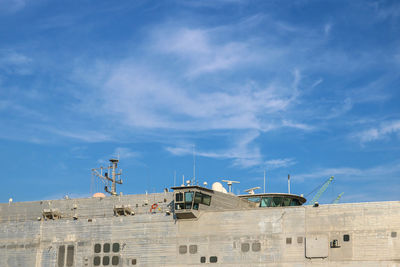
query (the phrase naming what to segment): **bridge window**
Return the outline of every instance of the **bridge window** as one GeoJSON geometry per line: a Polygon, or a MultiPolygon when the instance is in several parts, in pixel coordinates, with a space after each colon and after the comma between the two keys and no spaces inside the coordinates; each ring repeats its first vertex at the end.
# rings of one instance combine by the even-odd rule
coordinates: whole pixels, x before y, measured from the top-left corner
{"type": "Polygon", "coordinates": [[[185,192],[185,209],[191,209],[192,205],[193,197],[193,192],[185,192]]]}
{"type": "Polygon", "coordinates": [[[175,198],[176,202],[182,202],[183,200],[183,193],[176,193],[175,198]]]}
{"type": "Polygon", "coordinates": [[[202,194],[202,201],[201,203],[205,205],[210,206],[211,198],[211,196],[204,194],[202,194]]]}

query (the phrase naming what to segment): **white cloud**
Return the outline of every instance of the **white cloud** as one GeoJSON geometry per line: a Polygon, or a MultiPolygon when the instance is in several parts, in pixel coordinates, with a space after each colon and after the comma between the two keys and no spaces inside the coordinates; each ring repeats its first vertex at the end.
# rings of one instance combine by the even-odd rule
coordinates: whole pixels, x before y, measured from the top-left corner
{"type": "Polygon", "coordinates": [[[228,41],[216,41],[218,34],[216,29],[196,29],[182,28],[166,27],[156,31],[152,42],[156,44],[152,46],[157,52],[171,54],[179,57],[180,59],[189,63],[186,75],[193,76],[210,73],[223,70],[228,70],[242,65],[248,63],[258,61],[260,57],[251,47],[250,42],[228,41]]]}
{"type": "Polygon", "coordinates": [[[397,121],[386,122],[377,127],[371,128],[353,135],[356,139],[357,138],[363,143],[384,139],[395,133],[400,133],[400,120],[395,120],[397,121]]]}
{"type": "Polygon", "coordinates": [[[265,161],[265,167],[269,170],[271,170],[279,168],[286,167],[296,164],[297,163],[293,160],[295,159],[287,158],[284,159],[273,159],[265,161]]]}
{"type": "MultiPolygon", "coordinates": [[[[229,159],[233,160],[233,165],[244,168],[256,166],[262,164],[262,156],[259,149],[256,145],[252,144],[255,139],[259,136],[259,133],[255,131],[251,131],[244,134],[240,135],[236,137],[231,148],[223,150],[217,151],[208,151],[196,150],[196,156],[220,159],[229,159]]],[[[166,150],[172,154],[177,156],[190,155],[193,153],[193,145],[185,145],[187,146],[170,147],[166,147],[166,150]]]]}
{"type": "Polygon", "coordinates": [[[113,154],[119,158],[123,159],[134,158],[138,157],[140,153],[132,151],[130,148],[122,147],[117,147],[114,152],[113,154]]]}
{"type": "Polygon", "coordinates": [[[33,60],[29,57],[23,54],[16,52],[12,50],[0,50],[0,69],[1,69],[7,74],[29,75],[33,72],[32,65],[33,60]]]}
{"type": "Polygon", "coordinates": [[[14,13],[22,9],[26,6],[27,0],[0,0],[0,12],[14,13]]]}

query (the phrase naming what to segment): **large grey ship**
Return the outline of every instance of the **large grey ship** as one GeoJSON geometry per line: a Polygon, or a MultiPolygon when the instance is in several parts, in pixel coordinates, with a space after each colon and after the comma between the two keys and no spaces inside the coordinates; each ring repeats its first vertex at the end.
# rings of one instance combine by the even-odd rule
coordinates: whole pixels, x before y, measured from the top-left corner
{"type": "Polygon", "coordinates": [[[137,195],[123,195],[116,192],[116,185],[121,182],[117,168],[118,160],[112,159],[107,174],[102,169],[96,174],[112,185],[105,188],[110,196],[98,192],[89,198],[26,202],[11,202],[0,205],[0,266],[9,267],[120,266],[312,266],[400,266],[400,201],[314,205],[303,205],[307,200],[300,195],[271,193],[256,194],[252,189],[245,195],[235,195],[224,189],[221,184],[215,182],[211,188],[190,183],[164,190],[160,193],[137,195]]]}

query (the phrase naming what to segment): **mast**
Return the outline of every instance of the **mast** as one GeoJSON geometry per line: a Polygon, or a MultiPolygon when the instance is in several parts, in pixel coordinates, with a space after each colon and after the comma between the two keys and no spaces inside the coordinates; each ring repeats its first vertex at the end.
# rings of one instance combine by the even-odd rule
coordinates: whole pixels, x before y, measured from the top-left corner
{"type": "Polygon", "coordinates": [[[117,159],[109,159],[110,163],[108,167],[101,167],[97,169],[92,169],[92,174],[100,178],[105,184],[104,190],[113,196],[119,195],[117,194],[116,185],[118,184],[122,184],[122,180],[119,176],[123,173],[121,169],[118,173],[118,164],[119,160],[117,159]],[[107,170],[108,171],[103,174],[103,169],[107,170]],[[109,188],[109,184],[111,181],[111,191],[109,188]],[[111,178],[110,175],[110,171],[111,173],[111,178]]]}

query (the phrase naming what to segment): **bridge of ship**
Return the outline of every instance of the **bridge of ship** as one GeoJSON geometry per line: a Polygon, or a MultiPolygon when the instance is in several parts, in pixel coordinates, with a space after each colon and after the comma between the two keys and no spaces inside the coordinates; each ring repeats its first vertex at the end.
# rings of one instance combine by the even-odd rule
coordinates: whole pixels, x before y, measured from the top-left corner
{"type": "Polygon", "coordinates": [[[174,193],[174,210],[177,219],[194,219],[199,217],[201,211],[214,210],[252,209],[256,208],[275,207],[300,206],[306,202],[306,199],[300,196],[292,194],[268,193],[263,194],[243,195],[237,196],[233,194],[220,192],[199,186],[182,186],[178,187],[173,187],[174,193]]]}

